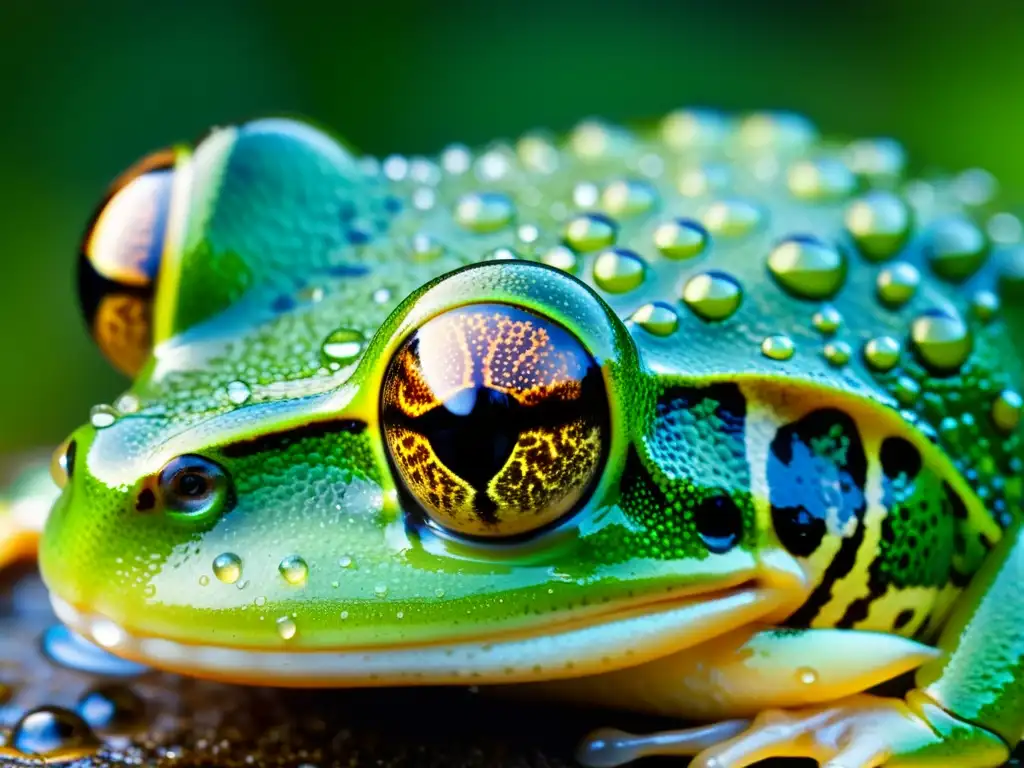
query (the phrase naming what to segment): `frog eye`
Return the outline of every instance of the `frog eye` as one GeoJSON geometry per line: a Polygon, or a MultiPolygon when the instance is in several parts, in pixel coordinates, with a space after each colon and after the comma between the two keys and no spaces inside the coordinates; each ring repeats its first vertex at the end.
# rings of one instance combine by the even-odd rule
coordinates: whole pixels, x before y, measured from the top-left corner
{"type": "Polygon", "coordinates": [[[75,440],[71,439],[64,442],[55,450],[50,463],[50,475],[57,486],[62,489],[73,476],[77,446],[75,440]]]}
{"type": "Polygon", "coordinates": [[[595,359],[571,332],[538,314],[505,304],[476,304],[449,310],[426,322],[403,342],[390,361],[384,377],[381,406],[384,437],[393,464],[406,489],[436,525],[461,535],[490,538],[516,536],[536,531],[568,515],[586,499],[602,467],[609,435],[609,407],[601,371],[595,359]]]}
{"type": "Polygon", "coordinates": [[[151,306],[166,233],[176,153],[169,149],[151,154],[124,173],[116,180],[91,220],[82,242],[78,275],[80,303],[91,333],[104,355],[120,371],[132,376],[139,371],[149,354],[151,343],[151,306]]]}
{"type": "MultiPolygon", "coordinates": [[[[159,473],[157,481],[158,491],[163,510],[174,518],[189,521],[205,521],[217,517],[228,509],[232,495],[231,484],[227,474],[219,465],[201,456],[185,455],[171,460],[159,473]]],[[[148,505],[143,497],[153,492],[144,489],[140,495],[140,502],[136,507],[141,511],[151,508],[154,500],[150,497],[148,505]]]]}

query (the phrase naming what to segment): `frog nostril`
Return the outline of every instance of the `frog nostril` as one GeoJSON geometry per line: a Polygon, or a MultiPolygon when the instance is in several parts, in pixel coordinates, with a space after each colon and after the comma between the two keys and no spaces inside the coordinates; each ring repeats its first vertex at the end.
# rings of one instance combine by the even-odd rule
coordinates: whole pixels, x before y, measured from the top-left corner
{"type": "Polygon", "coordinates": [[[698,534],[712,553],[720,554],[731,550],[739,541],[742,534],[743,521],[741,511],[731,496],[724,494],[704,498],[694,509],[694,519],[698,534]]]}
{"type": "Polygon", "coordinates": [[[145,487],[138,495],[135,508],[137,512],[151,512],[155,508],[156,502],[156,498],[153,490],[145,487]]]}

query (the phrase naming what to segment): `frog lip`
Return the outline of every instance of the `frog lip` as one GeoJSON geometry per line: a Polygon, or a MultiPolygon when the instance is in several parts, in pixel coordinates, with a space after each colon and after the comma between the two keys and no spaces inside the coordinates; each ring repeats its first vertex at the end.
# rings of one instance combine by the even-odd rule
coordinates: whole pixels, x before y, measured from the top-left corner
{"type": "Polygon", "coordinates": [[[530,633],[429,644],[334,650],[278,647],[258,649],[188,643],[134,634],[101,614],[82,611],[50,593],[55,613],[69,628],[120,657],[168,671],[236,683],[299,687],[362,687],[394,685],[512,683],[585,676],[630,667],[677,652],[792,607],[792,594],[753,581],[713,591],[659,600],[590,618],[586,623],[552,625],[530,633]]]}

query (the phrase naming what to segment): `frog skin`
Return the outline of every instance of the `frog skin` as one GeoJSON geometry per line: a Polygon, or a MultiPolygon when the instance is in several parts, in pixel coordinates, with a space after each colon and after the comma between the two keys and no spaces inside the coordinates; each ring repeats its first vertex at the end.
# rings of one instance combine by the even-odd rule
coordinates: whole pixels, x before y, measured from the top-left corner
{"type": "Polygon", "coordinates": [[[502,684],[501,689],[701,721],[708,725],[650,736],[598,731],[579,748],[581,763],[609,767],[649,754],[696,754],[693,766],[739,768],[769,757],[809,756],[828,766],[997,766],[1024,732],[1024,541],[1021,537],[1020,356],[1011,318],[1022,269],[1009,215],[995,216],[984,174],[907,182],[902,149],[892,140],[828,141],[798,115],[681,110],[643,131],[587,120],[563,138],[538,132],[474,152],[456,144],[434,158],[365,158],[308,124],[274,118],[212,131],[192,149],[181,145],[149,157],[116,182],[84,239],[79,278],[86,317],[101,349],[134,383],[111,406],[98,406],[55,455],[54,474],[62,489],[42,532],[39,563],[60,619],[115,654],[186,675],[282,686],[502,684]],[[902,699],[867,692],[907,672],[917,681],[902,699]]]}

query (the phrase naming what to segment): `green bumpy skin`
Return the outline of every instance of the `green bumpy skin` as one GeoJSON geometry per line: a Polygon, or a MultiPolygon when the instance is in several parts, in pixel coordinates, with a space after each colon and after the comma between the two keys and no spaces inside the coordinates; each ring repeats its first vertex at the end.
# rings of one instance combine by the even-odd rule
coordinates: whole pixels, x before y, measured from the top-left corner
{"type": "MultiPolygon", "coordinates": [[[[694,594],[722,593],[751,583],[779,596],[757,616],[798,629],[839,627],[933,639],[951,606],[1022,509],[1019,339],[1003,319],[999,301],[1024,287],[1013,217],[996,209],[984,174],[907,182],[902,150],[892,141],[825,142],[801,117],[770,113],[741,117],[682,110],[642,132],[589,121],[562,138],[538,133],[476,151],[453,145],[436,158],[362,158],[308,125],[270,119],[215,131],[191,151],[179,150],[152,311],[153,350],[129,391],[74,432],[69,477],[42,536],[41,567],[62,613],[107,622],[93,636],[116,651],[125,635],[162,641],[166,666],[189,670],[188,654],[165,644],[266,652],[415,648],[484,638],[535,637],[694,594]],[[577,338],[599,367],[608,409],[600,475],[571,512],[532,535],[479,540],[433,525],[396,473],[382,435],[381,382],[399,346],[426,322],[462,305],[511,304],[557,324],[577,338]],[[205,514],[176,514],[161,501],[160,472],[179,456],[200,456],[224,471],[223,502],[205,514]]],[[[551,667],[516,661],[507,679],[544,679],[551,667]]],[[[457,676],[424,670],[415,680],[449,682],[457,676]]],[[[264,667],[252,680],[274,679],[264,667]]]]}

